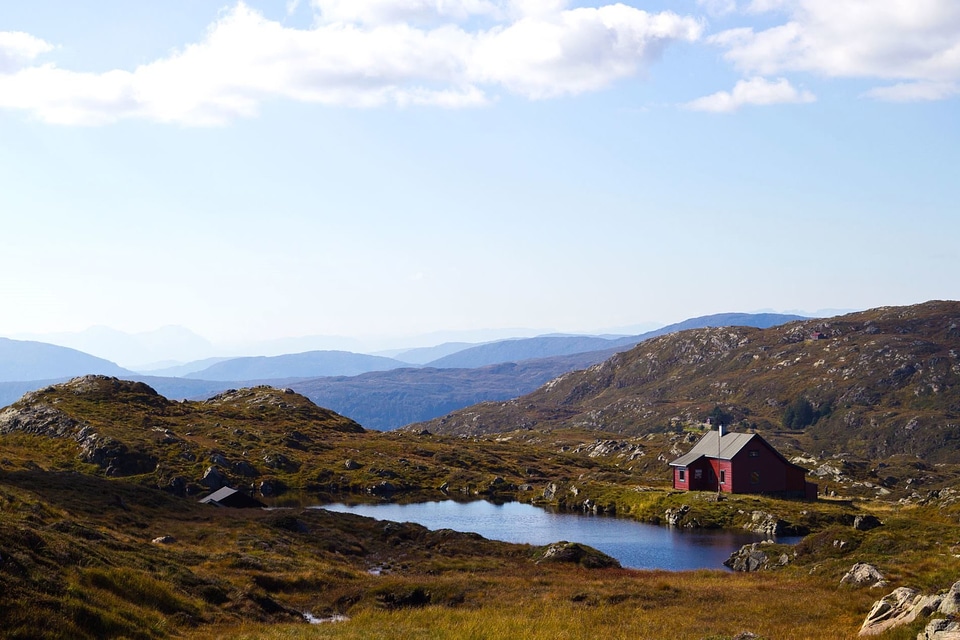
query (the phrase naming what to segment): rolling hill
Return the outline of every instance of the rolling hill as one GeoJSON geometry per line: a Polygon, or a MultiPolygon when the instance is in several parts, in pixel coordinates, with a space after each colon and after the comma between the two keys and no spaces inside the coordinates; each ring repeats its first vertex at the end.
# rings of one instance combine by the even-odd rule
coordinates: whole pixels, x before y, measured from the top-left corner
{"type": "Polygon", "coordinates": [[[594,351],[624,350],[650,338],[692,328],[727,326],[748,326],[765,328],[804,318],[796,315],[770,314],[723,313],[693,318],[639,335],[610,338],[591,336],[546,336],[498,341],[471,347],[429,362],[427,366],[438,368],[471,368],[506,362],[517,362],[525,360],[569,355],[594,351]]]}
{"type": "Polygon", "coordinates": [[[115,376],[127,376],[135,374],[109,361],[73,349],[40,342],[14,340],[0,337],[0,382],[18,382],[36,380],[46,380],[67,378],[87,374],[99,374],[115,376]]]}
{"type": "Polygon", "coordinates": [[[410,366],[406,363],[389,358],[342,351],[311,351],[302,353],[268,357],[251,357],[235,358],[216,363],[204,369],[189,374],[184,377],[214,381],[240,381],[349,375],[356,375],[370,371],[381,371],[410,366]]]}
{"type": "Polygon", "coordinates": [[[352,418],[369,429],[390,430],[415,422],[432,419],[454,410],[480,402],[513,398],[533,390],[548,381],[566,372],[587,367],[604,360],[613,353],[606,351],[525,361],[518,363],[504,363],[469,369],[404,368],[383,372],[371,372],[351,377],[334,377],[289,381],[286,385],[317,403],[352,418]]]}
{"type": "Polygon", "coordinates": [[[528,395],[506,402],[480,404],[413,427],[437,433],[471,435],[529,429],[583,428],[626,435],[675,430],[704,421],[710,414],[739,429],[776,430],[788,422],[808,450],[846,451],[874,459],[897,454],[914,455],[929,461],[960,461],[960,303],[935,301],[908,307],[886,307],[829,319],[807,319],[768,329],[741,327],[695,329],[654,338],[587,370],[566,374],[528,395]]]}

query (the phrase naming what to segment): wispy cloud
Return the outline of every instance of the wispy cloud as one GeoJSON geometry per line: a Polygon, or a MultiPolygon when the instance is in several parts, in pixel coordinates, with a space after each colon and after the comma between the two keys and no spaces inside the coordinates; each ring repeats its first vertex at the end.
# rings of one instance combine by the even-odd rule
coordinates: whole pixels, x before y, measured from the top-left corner
{"type": "Polygon", "coordinates": [[[374,0],[362,3],[344,0],[313,0],[320,19],[312,29],[287,28],[240,2],[210,27],[202,40],[162,59],[128,70],[85,74],[33,61],[52,46],[26,34],[0,33],[0,68],[0,108],[23,110],[46,122],[66,124],[100,124],[132,118],[192,125],[214,125],[256,114],[264,100],[282,99],[341,106],[423,105],[456,108],[489,104],[503,90],[534,100],[601,90],[652,65],[665,47],[679,41],[695,41],[702,33],[701,21],[669,12],[653,14],[620,4],[568,10],[557,0],[518,0],[496,4],[483,0],[374,0]],[[483,28],[468,28],[463,21],[478,14],[496,22],[483,28]],[[441,23],[420,26],[420,19],[441,23]]]}
{"type": "Polygon", "coordinates": [[[892,102],[911,102],[936,101],[960,95],[960,83],[944,82],[910,82],[875,88],[864,93],[863,97],[892,102]]]}
{"type": "Polygon", "coordinates": [[[29,63],[42,54],[52,50],[53,46],[43,40],[22,32],[0,32],[0,73],[10,73],[29,63]]]}
{"type": "Polygon", "coordinates": [[[697,5],[704,8],[707,13],[712,15],[721,16],[727,15],[736,12],[738,8],[736,0],[697,0],[697,5]]]}
{"type": "Polygon", "coordinates": [[[721,91],[692,101],[683,106],[692,110],[725,113],[737,111],[742,107],[750,105],[761,106],[780,104],[810,103],[816,100],[815,96],[810,92],[805,90],[801,91],[792,86],[784,77],[772,82],[760,77],[738,81],[731,92],[721,91]]]}
{"type": "Polygon", "coordinates": [[[957,83],[960,79],[960,3],[950,0],[754,0],[747,9],[751,11],[784,11],[790,19],[783,24],[758,31],[748,27],[727,30],[708,38],[708,42],[725,49],[724,58],[745,74],[770,75],[794,72],[807,72],[830,77],[902,80],[908,83],[897,89],[877,89],[872,97],[898,99],[911,87],[917,92],[938,83],[957,83]]]}

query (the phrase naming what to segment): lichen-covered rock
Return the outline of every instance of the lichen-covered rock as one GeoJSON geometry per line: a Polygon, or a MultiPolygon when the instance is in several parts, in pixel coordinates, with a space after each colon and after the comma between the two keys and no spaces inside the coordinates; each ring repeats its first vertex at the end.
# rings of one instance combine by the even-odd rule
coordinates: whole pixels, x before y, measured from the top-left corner
{"type": "Polygon", "coordinates": [[[867,636],[878,635],[890,629],[911,623],[921,616],[927,616],[938,609],[942,598],[938,596],[927,596],[920,594],[917,590],[907,587],[900,587],[875,603],[866,617],[859,632],[859,636],[867,636]]]}
{"type": "Polygon", "coordinates": [[[211,466],[206,469],[200,482],[205,486],[214,491],[228,485],[228,478],[215,466],[211,466]]]}
{"type": "Polygon", "coordinates": [[[287,472],[294,472],[298,470],[301,465],[297,462],[280,453],[267,453],[263,459],[266,466],[272,469],[287,472]]]}
{"type": "Polygon", "coordinates": [[[744,528],[752,532],[767,536],[769,539],[783,534],[788,524],[774,515],[763,511],[753,511],[751,515],[751,521],[745,524],[744,528]]]}
{"type": "Polygon", "coordinates": [[[545,546],[536,563],[553,562],[574,563],[590,569],[620,567],[620,562],[604,553],[586,545],[564,541],[561,541],[545,546]]]}
{"type": "Polygon", "coordinates": [[[759,543],[754,543],[745,545],[731,555],[723,564],[734,571],[745,572],[757,571],[765,568],[769,562],[769,558],[765,552],[760,549],[759,543]]]}
{"type": "Polygon", "coordinates": [[[669,526],[674,527],[679,526],[683,518],[690,510],[690,506],[685,504],[680,507],[675,509],[671,508],[666,510],[664,514],[664,519],[669,526]]]}
{"type": "Polygon", "coordinates": [[[217,465],[226,467],[230,465],[230,464],[226,457],[222,453],[218,452],[213,452],[209,458],[210,463],[217,465]]]}
{"type": "Polygon", "coordinates": [[[859,636],[878,635],[892,628],[912,623],[917,618],[929,616],[935,613],[946,615],[948,619],[932,619],[917,636],[917,640],[960,640],[960,624],[953,619],[960,610],[960,581],[957,581],[945,595],[924,595],[911,588],[905,587],[898,588],[876,603],[868,614],[860,630],[859,636]]]}
{"type": "Polygon", "coordinates": [[[939,612],[947,615],[954,616],[960,612],[960,582],[956,582],[951,587],[949,591],[943,597],[939,607],[939,612]]]}
{"type": "Polygon", "coordinates": [[[865,563],[857,563],[844,575],[840,582],[842,584],[849,584],[855,586],[864,586],[868,585],[872,588],[878,588],[885,587],[887,583],[884,576],[875,566],[865,563]]]}
{"type": "Polygon", "coordinates": [[[36,435],[44,435],[50,437],[70,437],[75,435],[79,427],[79,423],[65,413],[46,404],[39,404],[31,406],[16,407],[12,406],[0,411],[0,433],[4,434],[18,431],[36,435]]]}
{"type": "Polygon", "coordinates": [[[922,632],[918,633],[917,640],[960,640],[960,623],[949,619],[934,619],[929,622],[922,632]]]}

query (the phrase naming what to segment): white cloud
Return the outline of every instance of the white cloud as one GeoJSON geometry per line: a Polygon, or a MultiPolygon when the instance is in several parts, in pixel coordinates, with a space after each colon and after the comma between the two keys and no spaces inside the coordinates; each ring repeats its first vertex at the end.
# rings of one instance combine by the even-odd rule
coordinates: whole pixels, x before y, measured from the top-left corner
{"type": "Polygon", "coordinates": [[[653,61],[667,44],[678,40],[691,41],[698,39],[702,28],[699,22],[669,12],[651,14],[619,4],[594,9],[588,8],[565,11],[553,18],[526,17],[507,27],[483,34],[479,39],[470,67],[471,73],[479,82],[501,84],[513,91],[534,99],[601,89],[618,79],[634,75],[639,68],[653,61]]]}
{"type": "Polygon", "coordinates": [[[335,22],[358,23],[372,25],[406,23],[433,22],[437,20],[450,20],[458,23],[476,15],[496,16],[501,14],[498,4],[485,0],[313,0],[312,4],[319,13],[320,20],[327,23],[335,22]]]}
{"type": "Polygon", "coordinates": [[[960,95],[960,84],[945,82],[912,82],[910,83],[899,83],[894,85],[874,88],[864,93],[864,97],[893,102],[912,102],[941,100],[956,95],[960,95]]]}
{"type": "MultiPolygon", "coordinates": [[[[373,0],[364,3],[335,0],[315,0],[315,5],[340,17],[308,29],[287,28],[240,3],[214,23],[201,41],[132,71],[115,70],[104,73],[78,73],[51,65],[18,67],[0,75],[0,108],[22,109],[45,121],[66,124],[101,124],[129,117],[194,125],[212,125],[255,114],[266,99],[286,99],[323,104],[368,107],[384,105],[427,105],[452,108],[487,104],[493,100],[487,93],[505,89],[534,99],[600,90],[619,79],[638,73],[672,42],[697,40],[702,28],[698,21],[669,12],[650,14],[621,4],[561,11],[561,4],[550,0],[513,1],[501,8],[528,12],[518,19],[499,23],[487,29],[469,30],[455,21],[468,13],[484,13],[492,4],[484,0],[373,0]],[[406,23],[418,12],[449,18],[445,24],[423,28],[406,23]]],[[[2,50],[43,52],[40,40],[23,40],[2,50]]]]}
{"type": "Polygon", "coordinates": [[[960,3],[955,0],[754,0],[750,8],[756,11],[782,9],[790,18],[785,24],[758,31],[751,28],[732,29],[712,36],[707,41],[726,49],[724,57],[744,73],[766,75],[794,72],[810,72],[832,77],[889,79],[925,83],[960,82],[960,3]]]}
{"type": "Polygon", "coordinates": [[[752,105],[763,106],[778,104],[807,103],[813,102],[817,99],[811,92],[798,90],[790,84],[788,80],[781,78],[775,81],[769,81],[761,77],[757,77],[746,80],[738,81],[731,92],[721,91],[692,101],[683,106],[693,110],[726,113],[735,111],[744,106],[752,105]]]}
{"type": "Polygon", "coordinates": [[[52,45],[27,33],[19,32],[6,32],[0,31],[0,73],[9,73],[30,62],[40,55],[53,49],[52,45]]]}
{"type": "Polygon", "coordinates": [[[558,14],[568,6],[568,0],[509,0],[505,3],[508,13],[516,18],[531,17],[540,17],[558,14]]]}

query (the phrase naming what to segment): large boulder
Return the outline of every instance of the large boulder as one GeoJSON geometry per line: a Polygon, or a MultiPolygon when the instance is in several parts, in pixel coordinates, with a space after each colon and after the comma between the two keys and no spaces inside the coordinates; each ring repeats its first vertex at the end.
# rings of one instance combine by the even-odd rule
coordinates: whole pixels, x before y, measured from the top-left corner
{"type": "Polygon", "coordinates": [[[960,640],[960,623],[952,620],[942,618],[931,620],[927,625],[922,632],[918,633],[917,640],[960,640]]]}
{"type": "Polygon", "coordinates": [[[960,582],[955,582],[948,592],[943,597],[939,607],[939,612],[950,616],[954,616],[960,613],[960,582]]]}
{"type": "Polygon", "coordinates": [[[907,587],[900,587],[875,603],[866,617],[859,632],[859,636],[869,636],[878,635],[890,629],[911,623],[921,616],[927,616],[937,610],[942,600],[941,596],[928,596],[920,594],[917,590],[907,587]]]}
{"type": "Polygon", "coordinates": [[[578,564],[589,569],[621,567],[619,561],[591,547],[577,543],[573,543],[565,541],[561,541],[545,546],[537,559],[537,564],[544,563],[553,563],[557,562],[578,564]]]}
{"type": "Polygon", "coordinates": [[[774,515],[763,511],[753,511],[751,515],[751,521],[745,524],[744,528],[752,532],[764,535],[768,538],[773,538],[783,534],[788,524],[774,515]]]}
{"type": "Polygon", "coordinates": [[[215,466],[211,466],[206,469],[200,482],[203,485],[214,491],[228,485],[228,478],[215,466]]]}
{"type": "Polygon", "coordinates": [[[770,559],[765,552],[761,550],[758,543],[745,545],[731,555],[723,564],[733,570],[743,572],[750,572],[760,570],[766,567],[770,559]]]}
{"type": "Polygon", "coordinates": [[[878,588],[885,587],[887,583],[884,576],[875,566],[865,563],[857,563],[844,575],[840,582],[842,584],[847,584],[855,586],[866,586],[868,585],[872,588],[878,588]]]}
{"type": "Polygon", "coordinates": [[[690,506],[685,504],[676,509],[672,508],[667,509],[664,514],[664,518],[667,524],[672,527],[679,526],[683,518],[690,510],[690,506]]]}

